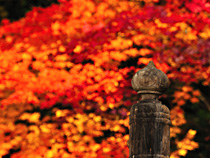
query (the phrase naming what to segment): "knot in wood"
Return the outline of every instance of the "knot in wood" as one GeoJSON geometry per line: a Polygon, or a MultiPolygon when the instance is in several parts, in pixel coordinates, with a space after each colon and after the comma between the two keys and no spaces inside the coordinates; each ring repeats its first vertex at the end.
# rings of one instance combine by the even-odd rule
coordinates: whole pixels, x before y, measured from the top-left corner
{"type": "Polygon", "coordinates": [[[161,94],[168,88],[169,84],[169,80],[166,74],[162,71],[156,68],[153,62],[151,60],[148,65],[144,68],[138,71],[133,77],[131,82],[132,86],[132,88],[136,91],[141,94],[161,94]]]}

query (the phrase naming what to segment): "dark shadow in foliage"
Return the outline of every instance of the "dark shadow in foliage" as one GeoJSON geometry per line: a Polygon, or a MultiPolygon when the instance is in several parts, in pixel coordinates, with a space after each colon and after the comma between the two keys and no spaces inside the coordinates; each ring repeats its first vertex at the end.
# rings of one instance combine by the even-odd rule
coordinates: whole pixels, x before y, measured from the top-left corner
{"type": "Polygon", "coordinates": [[[18,148],[16,149],[11,149],[9,150],[9,154],[3,156],[2,158],[10,158],[13,153],[16,153],[20,151],[22,149],[18,148]]]}
{"type": "Polygon", "coordinates": [[[0,0],[0,20],[3,20],[1,19],[6,18],[12,21],[18,20],[19,19],[25,16],[25,13],[29,11],[35,6],[45,7],[49,6],[53,3],[58,3],[58,0],[0,0]],[[2,13],[1,11],[2,9],[2,13]]]}
{"type": "Polygon", "coordinates": [[[195,88],[193,89],[197,89],[202,93],[202,97],[204,97],[205,101],[204,103],[202,100],[203,99],[200,99],[201,101],[197,103],[193,103],[193,104],[189,101],[187,101],[185,106],[182,107],[185,112],[185,117],[187,121],[187,125],[183,125],[182,129],[186,131],[190,129],[189,128],[193,129],[197,131],[197,133],[194,139],[195,142],[199,143],[199,148],[196,149],[192,151],[188,151],[187,156],[186,154],[185,158],[209,158],[210,152],[210,135],[209,137],[210,130],[209,125],[210,127],[210,121],[209,123],[210,117],[210,112],[208,107],[210,102],[209,96],[210,92],[210,88],[207,86],[203,86],[203,84],[201,83],[194,83],[191,85],[195,88]]]}

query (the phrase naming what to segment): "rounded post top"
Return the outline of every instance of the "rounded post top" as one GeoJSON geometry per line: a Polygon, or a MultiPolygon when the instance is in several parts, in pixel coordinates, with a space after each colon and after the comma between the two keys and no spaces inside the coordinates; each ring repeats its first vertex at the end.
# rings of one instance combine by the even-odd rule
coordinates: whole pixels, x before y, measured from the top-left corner
{"type": "Polygon", "coordinates": [[[133,77],[131,82],[132,86],[132,88],[140,94],[162,94],[169,86],[169,80],[166,74],[162,71],[156,68],[154,63],[152,62],[154,61],[150,61],[147,66],[137,72],[133,77]]]}

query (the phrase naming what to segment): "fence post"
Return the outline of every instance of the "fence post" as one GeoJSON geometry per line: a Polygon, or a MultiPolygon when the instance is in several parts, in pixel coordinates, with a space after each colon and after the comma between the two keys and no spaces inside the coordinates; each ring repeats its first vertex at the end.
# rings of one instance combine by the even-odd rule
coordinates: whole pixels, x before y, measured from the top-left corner
{"type": "Polygon", "coordinates": [[[169,126],[170,122],[170,113],[169,109],[158,100],[158,96],[168,88],[169,82],[168,78],[165,73],[155,67],[154,63],[151,60],[148,65],[144,68],[137,72],[133,77],[131,82],[133,89],[137,91],[141,96],[141,101],[131,107],[130,114],[129,123],[130,127],[129,136],[129,158],[169,158],[170,154],[170,130],[169,126]]]}

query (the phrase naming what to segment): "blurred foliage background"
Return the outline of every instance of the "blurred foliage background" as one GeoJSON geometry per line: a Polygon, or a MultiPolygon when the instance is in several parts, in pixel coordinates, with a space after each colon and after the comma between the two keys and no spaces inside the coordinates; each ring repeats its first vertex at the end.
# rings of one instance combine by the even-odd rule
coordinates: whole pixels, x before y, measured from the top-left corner
{"type": "MultiPolygon", "coordinates": [[[[183,139],[187,132],[190,128],[195,129],[197,132],[196,136],[194,140],[199,143],[199,148],[188,152],[186,157],[193,158],[209,158],[210,152],[210,130],[209,126],[210,122],[210,85],[204,85],[202,80],[189,84],[194,90],[187,90],[183,87],[187,84],[180,83],[174,79],[169,90],[166,92],[170,95],[167,96],[173,96],[174,91],[179,91],[179,93],[183,93],[184,99],[177,103],[186,105],[182,107],[185,113],[185,117],[188,122],[179,127],[183,130],[177,136],[180,140],[183,139]],[[198,97],[200,102],[193,102],[188,98],[186,94],[194,94],[196,89],[201,93],[198,97]],[[187,102],[182,103],[183,100],[187,102]]],[[[17,20],[25,16],[25,14],[29,11],[34,7],[45,7],[49,6],[54,3],[58,3],[58,0],[0,0],[0,20],[7,18],[11,21],[17,20]]],[[[122,61],[121,63],[121,67],[138,66],[137,62],[140,56],[135,57],[130,59],[132,60],[122,61]]],[[[169,98],[164,98],[160,98],[163,103],[170,106],[170,102],[175,99],[173,97],[169,98]]],[[[40,113],[43,115],[47,115],[45,110],[36,109],[33,111],[35,114],[40,113]]],[[[172,151],[176,150],[175,138],[172,136],[172,151]]],[[[54,107],[60,109],[55,111],[64,110],[66,109],[58,105],[59,107],[54,106],[54,107]]],[[[155,5],[164,5],[165,1],[160,1],[155,5]]],[[[134,45],[135,48],[141,49],[141,46],[134,45]]],[[[100,142],[104,138],[98,137],[100,139],[95,142],[100,142]]],[[[106,131],[104,137],[111,134],[106,131]]],[[[142,6],[145,4],[142,2],[137,3],[142,6]]],[[[194,75],[193,73],[192,78],[196,77],[200,78],[194,75]]],[[[17,152],[11,150],[10,153],[17,152]]],[[[9,154],[3,157],[9,157],[9,154]]],[[[207,38],[206,42],[210,41],[207,38]]],[[[178,92],[175,97],[179,95],[178,92]]],[[[87,63],[90,61],[84,61],[87,63]]],[[[168,107],[171,109],[174,107],[168,107]]],[[[190,24],[188,25],[193,28],[190,24]]],[[[208,56],[208,53],[205,55],[208,56]]],[[[180,67],[179,71],[182,68],[180,67]]],[[[207,80],[209,80],[207,76],[207,80]]]]}

